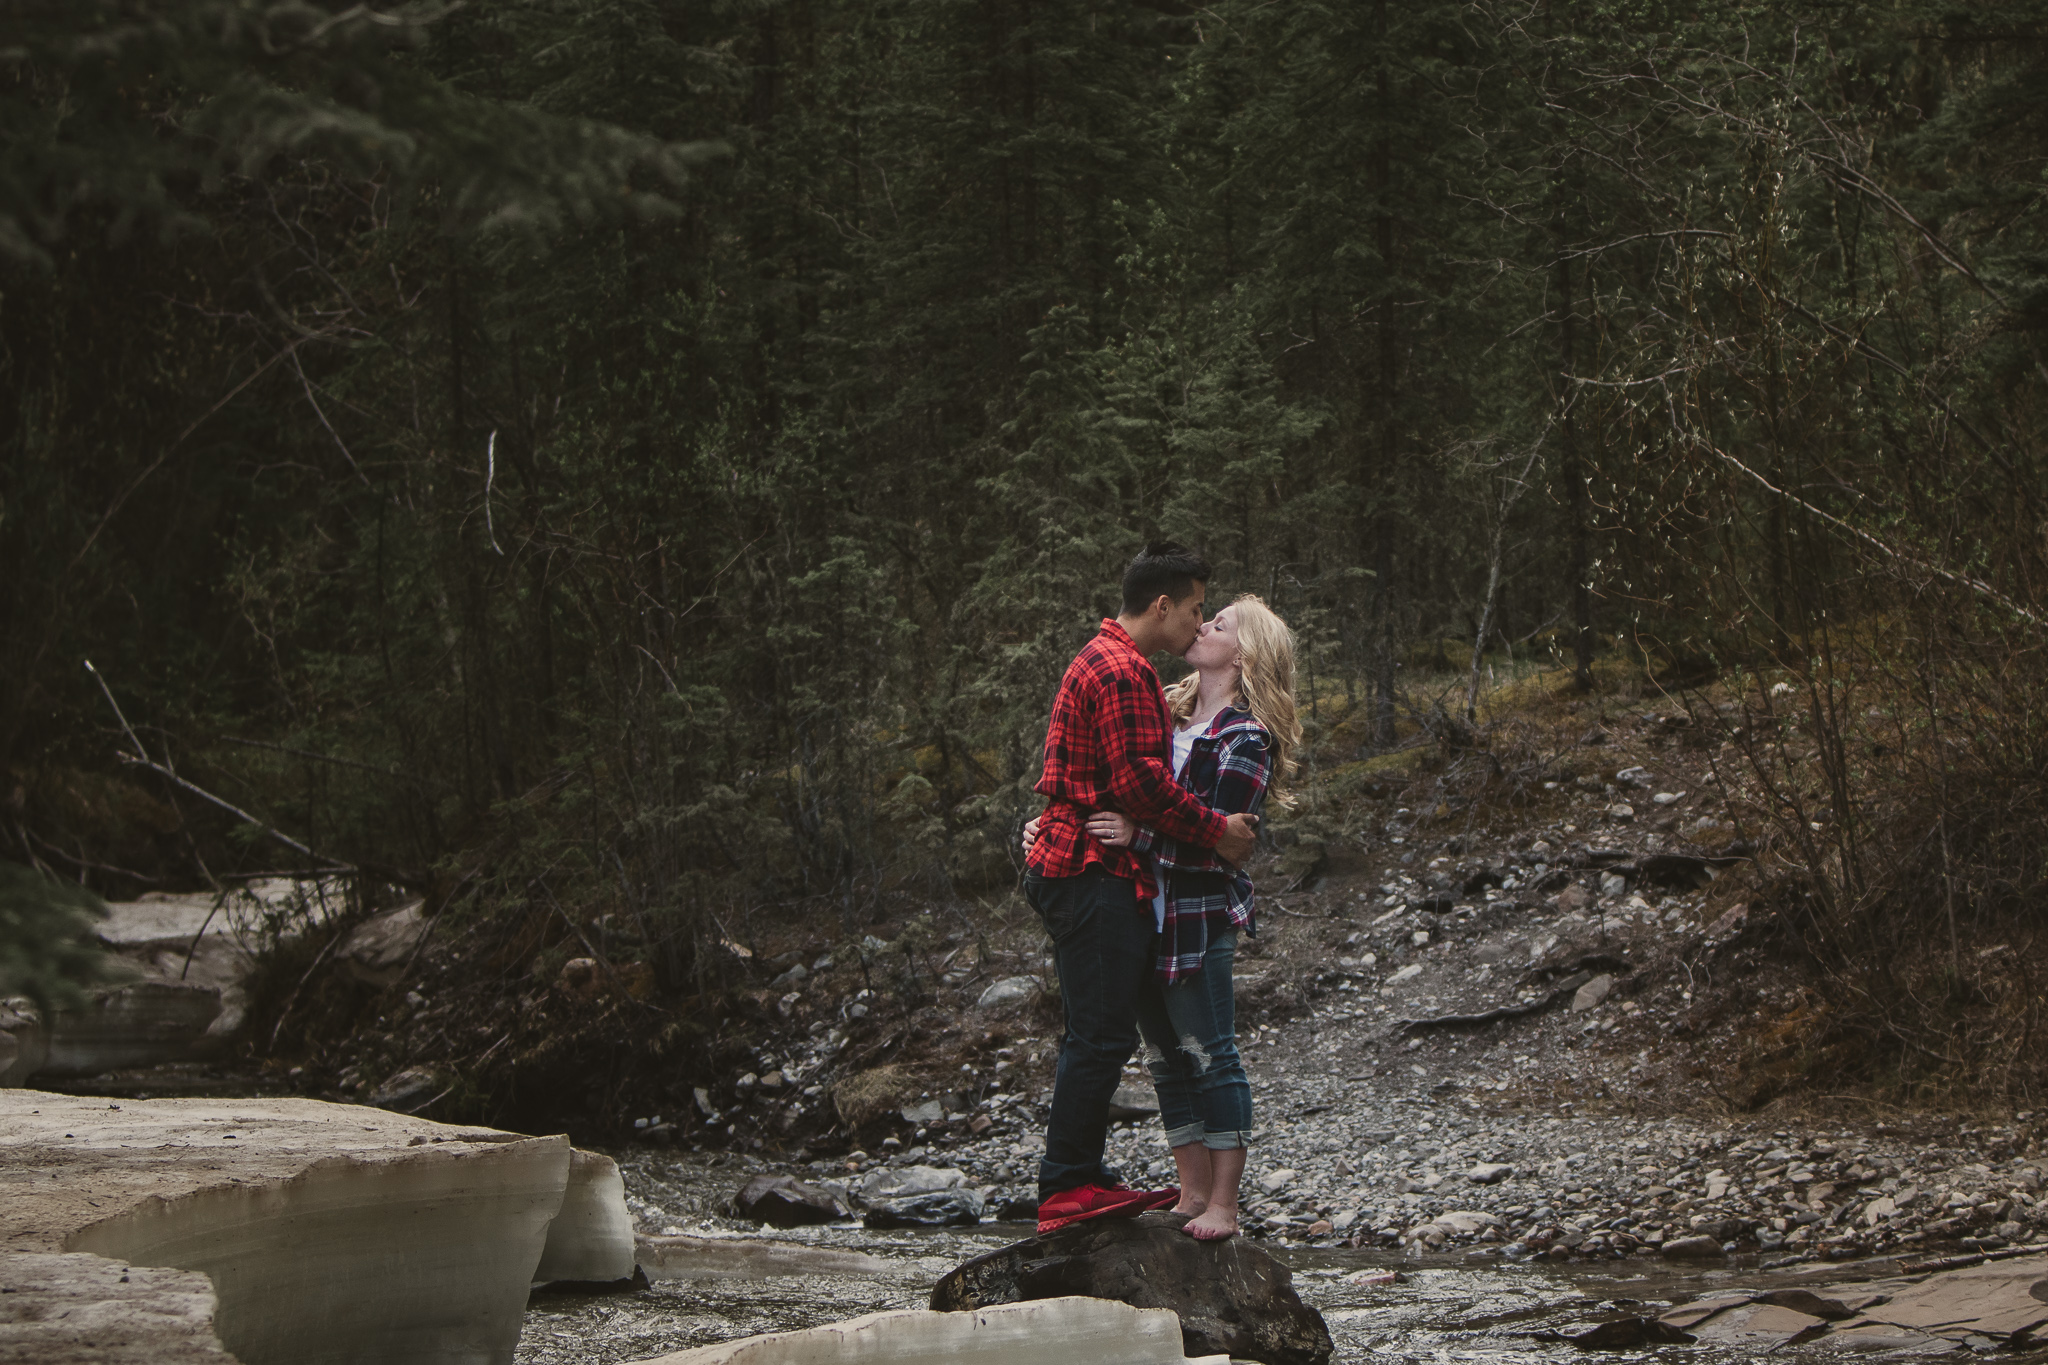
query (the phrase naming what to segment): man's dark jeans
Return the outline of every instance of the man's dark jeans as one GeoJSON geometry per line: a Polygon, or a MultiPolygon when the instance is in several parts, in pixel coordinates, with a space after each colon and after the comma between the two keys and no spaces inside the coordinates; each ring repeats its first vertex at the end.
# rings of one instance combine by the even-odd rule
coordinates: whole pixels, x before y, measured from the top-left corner
{"type": "Polygon", "coordinates": [[[1148,988],[1153,962],[1155,932],[1151,905],[1137,902],[1135,883],[1092,866],[1076,877],[1046,878],[1027,872],[1023,891],[1053,939],[1065,1025],[1038,1179],[1040,1198],[1085,1184],[1115,1185],[1118,1176],[1102,1165],[1110,1102],[1139,1040],[1134,1007],[1141,991],[1148,988]]]}

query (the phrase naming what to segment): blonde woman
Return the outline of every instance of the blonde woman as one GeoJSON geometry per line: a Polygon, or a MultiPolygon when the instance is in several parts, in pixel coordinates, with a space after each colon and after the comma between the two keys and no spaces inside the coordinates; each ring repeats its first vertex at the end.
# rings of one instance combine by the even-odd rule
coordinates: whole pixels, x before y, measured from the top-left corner
{"type": "MultiPolygon", "coordinates": [[[[1111,811],[1089,816],[1085,829],[1103,843],[1148,852],[1158,864],[1156,991],[1146,991],[1138,1003],[1138,1020],[1182,1194],[1174,1210],[1192,1216],[1183,1230],[1200,1240],[1222,1240],[1238,1234],[1238,1193],[1252,1124],[1250,1089],[1235,1043],[1232,967],[1238,936],[1256,933],[1252,882],[1208,850],[1175,843],[1111,811]]],[[[1302,738],[1294,701],[1294,639],[1288,627],[1258,597],[1244,594],[1206,623],[1184,657],[1195,672],[1168,689],[1174,769],[1182,785],[1220,813],[1258,814],[1270,793],[1280,793],[1302,738]]]]}

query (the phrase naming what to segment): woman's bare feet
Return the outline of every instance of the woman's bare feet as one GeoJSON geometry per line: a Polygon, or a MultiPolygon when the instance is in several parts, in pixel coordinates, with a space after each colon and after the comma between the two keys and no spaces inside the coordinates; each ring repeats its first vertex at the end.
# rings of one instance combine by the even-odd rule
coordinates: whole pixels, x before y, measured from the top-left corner
{"type": "Polygon", "coordinates": [[[1183,1226],[1182,1231],[1200,1241],[1215,1241],[1226,1240],[1237,1235],[1240,1229],[1235,1210],[1227,1210],[1220,1207],[1206,1210],[1183,1226]]]}
{"type": "Polygon", "coordinates": [[[1201,1142],[1191,1142],[1172,1148],[1179,1180],[1180,1198],[1170,1211],[1191,1217],[1201,1215],[1209,1205],[1213,1174],[1212,1154],[1201,1142]]]}

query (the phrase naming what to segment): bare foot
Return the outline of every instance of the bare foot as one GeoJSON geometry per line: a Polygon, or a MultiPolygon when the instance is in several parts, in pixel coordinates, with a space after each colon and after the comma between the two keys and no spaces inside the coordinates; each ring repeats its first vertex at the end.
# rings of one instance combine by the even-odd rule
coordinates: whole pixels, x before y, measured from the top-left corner
{"type": "Polygon", "coordinates": [[[1184,1193],[1182,1197],[1172,1208],[1170,1212],[1192,1218],[1200,1215],[1207,1209],[1207,1201],[1200,1196],[1190,1193],[1184,1193]]]}
{"type": "Polygon", "coordinates": [[[1239,1224],[1234,1211],[1227,1211],[1219,1208],[1205,1211],[1182,1227],[1182,1231],[1200,1241],[1222,1241],[1239,1234],[1239,1224]]]}

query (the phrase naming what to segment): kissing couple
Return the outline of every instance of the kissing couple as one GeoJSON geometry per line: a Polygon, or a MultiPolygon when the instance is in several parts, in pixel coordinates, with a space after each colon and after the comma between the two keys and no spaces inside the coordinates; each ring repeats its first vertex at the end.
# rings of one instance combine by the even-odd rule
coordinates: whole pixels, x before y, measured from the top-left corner
{"type": "Polygon", "coordinates": [[[1236,1047],[1232,971],[1239,936],[1256,934],[1252,881],[1244,870],[1268,794],[1281,801],[1301,740],[1294,695],[1294,639],[1286,624],[1254,595],[1240,595],[1210,618],[1204,610],[1211,567],[1193,550],[1169,543],[1149,545],[1124,571],[1119,616],[1107,620],[1067,668],[1054,701],[1037,789],[1048,804],[1025,828],[1024,892],[1052,940],[1065,1023],[1038,1177],[1040,1234],[1084,1220],[1167,1208],[1189,1217],[1182,1230],[1200,1240],[1226,1240],[1238,1231],[1238,1195],[1252,1126],[1251,1089],[1236,1047]],[[1179,1181],[1177,1190],[1133,1190],[1103,1163],[1111,1099],[1141,1039],[1179,1181]],[[1165,689],[1147,657],[1159,651],[1181,656],[1193,672],[1165,689]]]}

